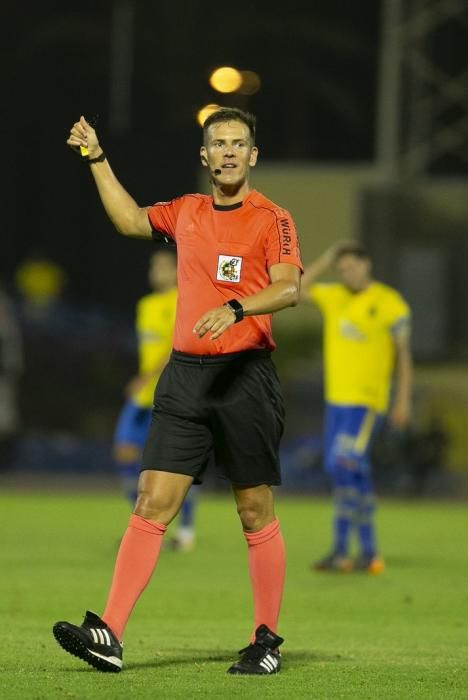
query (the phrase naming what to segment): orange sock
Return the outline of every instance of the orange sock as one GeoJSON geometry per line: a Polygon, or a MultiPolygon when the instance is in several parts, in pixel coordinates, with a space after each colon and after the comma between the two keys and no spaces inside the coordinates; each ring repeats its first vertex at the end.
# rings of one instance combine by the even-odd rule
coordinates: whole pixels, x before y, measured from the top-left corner
{"type": "Polygon", "coordinates": [[[122,539],[116,561],[112,583],[107,602],[102,618],[111,629],[120,641],[126,624],[136,602],[148,583],[155,568],[159,555],[163,538],[166,528],[164,524],[145,519],[133,513],[130,518],[129,525],[122,539]]]}
{"type": "MultiPolygon", "coordinates": [[[[272,631],[276,632],[283,591],[286,559],[284,541],[280,530],[279,521],[276,519],[256,533],[243,532],[248,544],[248,557],[250,577],[252,583],[254,603],[254,632],[260,624],[266,624],[272,631]]],[[[252,641],[256,635],[252,634],[252,641]]]]}

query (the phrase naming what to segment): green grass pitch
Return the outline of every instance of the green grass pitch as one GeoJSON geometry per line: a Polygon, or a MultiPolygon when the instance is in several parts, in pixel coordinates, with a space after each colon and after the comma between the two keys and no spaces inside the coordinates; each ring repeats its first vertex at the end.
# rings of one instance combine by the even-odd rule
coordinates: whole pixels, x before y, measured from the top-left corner
{"type": "Polygon", "coordinates": [[[86,607],[102,612],[118,541],[128,518],[127,506],[117,494],[40,494],[9,492],[0,496],[0,606],[1,612],[0,695],[2,699],[90,699],[245,698],[394,699],[433,698],[439,700],[468,698],[468,582],[467,547],[468,516],[465,504],[383,502],[379,514],[380,541],[389,568],[380,578],[359,574],[332,575],[311,573],[308,562],[324,553],[328,546],[330,502],[277,495],[277,508],[288,548],[288,575],[279,633],[285,637],[283,671],[278,676],[258,678],[229,676],[225,671],[239,648],[247,644],[251,621],[251,600],[246,565],[246,549],[232,501],[226,497],[202,496],[198,514],[198,544],[192,553],[163,552],[155,576],[134,611],[125,636],[124,671],[120,674],[101,674],[61,650],[51,635],[52,624],[60,618],[80,623],[86,607]]]}

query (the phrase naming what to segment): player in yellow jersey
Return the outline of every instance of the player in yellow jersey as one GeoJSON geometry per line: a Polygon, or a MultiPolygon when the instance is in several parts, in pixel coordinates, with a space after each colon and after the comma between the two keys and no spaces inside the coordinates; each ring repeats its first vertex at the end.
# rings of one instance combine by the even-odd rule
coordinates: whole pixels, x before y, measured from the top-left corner
{"type": "MultiPolygon", "coordinates": [[[[128,384],[126,388],[127,400],[120,414],[115,431],[113,452],[125,493],[133,505],[135,501],[143,447],[145,443],[152,417],[153,397],[156,384],[171,352],[177,300],[177,273],[175,249],[167,248],[156,252],[151,256],[149,268],[149,284],[153,291],[139,300],[136,307],[136,331],[138,340],[139,372],[128,384]]],[[[177,537],[172,542],[174,546],[187,549],[193,545],[193,501],[189,495],[181,510],[181,519],[177,537]]]]}
{"type": "Polygon", "coordinates": [[[384,565],[377,551],[374,527],[375,501],[371,479],[369,456],[373,438],[387,413],[391,425],[400,428],[405,427],[410,417],[412,378],[412,362],[410,346],[410,308],[396,290],[373,279],[370,257],[362,246],[351,242],[339,244],[329,249],[305,269],[302,284],[302,297],[319,307],[324,320],[325,419],[324,444],[324,466],[331,479],[335,504],[334,523],[334,541],[331,553],[314,565],[317,570],[338,571],[360,570],[375,574],[383,571],[384,565]],[[353,529],[357,533],[360,553],[353,562],[349,557],[349,539],[353,529]],[[317,283],[318,279],[333,266],[340,280],[336,283],[317,283]],[[389,409],[392,378],[394,382],[393,400],[389,409]]]}

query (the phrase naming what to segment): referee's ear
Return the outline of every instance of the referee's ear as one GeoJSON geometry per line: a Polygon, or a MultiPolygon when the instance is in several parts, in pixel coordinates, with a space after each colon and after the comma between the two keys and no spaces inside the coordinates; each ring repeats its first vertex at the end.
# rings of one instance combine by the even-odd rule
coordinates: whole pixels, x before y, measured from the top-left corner
{"type": "Polygon", "coordinates": [[[208,163],[207,156],[206,148],[205,146],[201,146],[200,151],[200,156],[201,162],[203,167],[208,167],[208,163]]]}
{"type": "Polygon", "coordinates": [[[251,150],[249,161],[249,166],[251,167],[255,167],[258,157],[259,154],[257,146],[253,146],[251,150]]]}

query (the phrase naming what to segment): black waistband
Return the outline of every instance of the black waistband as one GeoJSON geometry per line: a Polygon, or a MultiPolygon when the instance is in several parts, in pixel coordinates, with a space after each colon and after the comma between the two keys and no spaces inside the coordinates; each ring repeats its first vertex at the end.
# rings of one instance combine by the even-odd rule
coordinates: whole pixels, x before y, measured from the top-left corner
{"type": "Polygon", "coordinates": [[[171,360],[188,364],[199,365],[223,364],[239,359],[252,360],[269,358],[271,355],[271,351],[262,349],[260,350],[248,350],[239,352],[214,355],[195,355],[173,350],[171,354],[171,360]]]}

